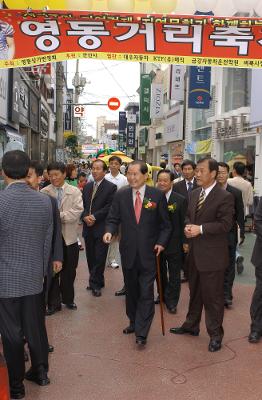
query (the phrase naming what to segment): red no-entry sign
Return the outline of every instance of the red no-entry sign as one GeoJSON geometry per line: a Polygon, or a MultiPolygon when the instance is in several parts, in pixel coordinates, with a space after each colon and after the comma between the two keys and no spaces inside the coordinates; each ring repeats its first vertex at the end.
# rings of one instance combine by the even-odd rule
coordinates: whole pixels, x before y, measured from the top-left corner
{"type": "Polygon", "coordinates": [[[113,97],[109,99],[107,105],[108,103],[108,108],[111,110],[117,110],[120,106],[120,100],[118,98],[114,97],[113,97]]]}

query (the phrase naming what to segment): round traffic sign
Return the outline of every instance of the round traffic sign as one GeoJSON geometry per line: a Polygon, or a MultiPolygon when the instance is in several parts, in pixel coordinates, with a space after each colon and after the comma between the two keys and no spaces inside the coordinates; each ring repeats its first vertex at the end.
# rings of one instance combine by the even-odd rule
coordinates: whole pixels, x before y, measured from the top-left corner
{"type": "Polygon", "coordinates": [[[108,108],[111,110],[117,110],[120,106],[120,100],[118,98],[114,97],[113,97],[109,99],[107,105],[108,103],[108,108]]]}

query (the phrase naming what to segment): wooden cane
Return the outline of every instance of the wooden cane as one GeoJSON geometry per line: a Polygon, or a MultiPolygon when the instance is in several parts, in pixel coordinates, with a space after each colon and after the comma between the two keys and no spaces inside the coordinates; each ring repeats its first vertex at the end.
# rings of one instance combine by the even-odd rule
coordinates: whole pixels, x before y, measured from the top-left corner
{"type": "Polygon", "coordinates": [[[157,267],[157,278],[159,294],[160,304],[160,309],[161,323],[162,333],[164,337],[165,335],[165,326],[164,321],[163,304],[163,295],[161,279],[160,262],[160,255],[158,255],[157,257],[156,255],[157,267]]]}

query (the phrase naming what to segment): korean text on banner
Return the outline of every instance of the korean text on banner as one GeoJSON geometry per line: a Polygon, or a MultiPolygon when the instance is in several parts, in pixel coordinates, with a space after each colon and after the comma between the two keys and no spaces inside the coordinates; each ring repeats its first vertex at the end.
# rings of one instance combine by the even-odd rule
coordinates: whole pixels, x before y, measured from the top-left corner
{"type": "Polygon", "coordinates": [[[118,147],[120,151],[125,151],[126,149],[126,129],[127,123],[126,112],[122,111],[121,111],[119,113],[119,128],[118,143],[118,147]]]}
{"type": "Polygon", "coordinates": [[[190,108],[205,109],[209,109],[210,99],[210,93],[211,71],[211,67],[204,67],[198,66],[200,67],[190,67],[189,85],[188,106],[190,108]]]}

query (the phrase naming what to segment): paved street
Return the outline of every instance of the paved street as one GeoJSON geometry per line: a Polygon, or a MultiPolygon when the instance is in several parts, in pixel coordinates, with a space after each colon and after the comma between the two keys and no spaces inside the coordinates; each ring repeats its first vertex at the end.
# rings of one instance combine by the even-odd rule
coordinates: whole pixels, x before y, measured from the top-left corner
{"type": "MultiPolygon", "coordinates": [[[[225,335],[223,348],[220,352],[212,354],[207,351],[208,339],[203,322],[199,338],[170,335],[168,331],[170,327],[179,325],[183,321],[188,303],[188,289],[185,283],[182,289],[182,295],[177,315],[165,314],[167,332],[165,338],[161,336],[159,311],[158,306],[146,349],[139,351],[135,347],[133,334],[126,337],[121,331],[127,324],[124,308],[124,299],[115,297],[113,292],[122,286],[121,270],[106,269],[106,287],[101,298],[95,298],[86,290],[87,272],[83,251],[77,277],[76,300],[79,309],[75,312],[64,309],[54,316],[47,319],[50,342],[55,346],[55,352],[50,357],[50,371],[51,385],[43,388],[31,383],[26,383],[27,400],[87,400],[123,400],[153,400],[157,399],[168,400],[174,398],[178,400],[260,400],[262,388],[261,369],[261,358],[262,344],[252,345],[247,342],[247,336],[249,332],[249,308],[254,278],[253,267],[248,263],[243,275],[237,277],[237,282],[234,294],[234,306],[225,312],[225,335]]],[[[248,259],[254,240],[254,234],[248,234],[241,253],[248,259]]]]}

